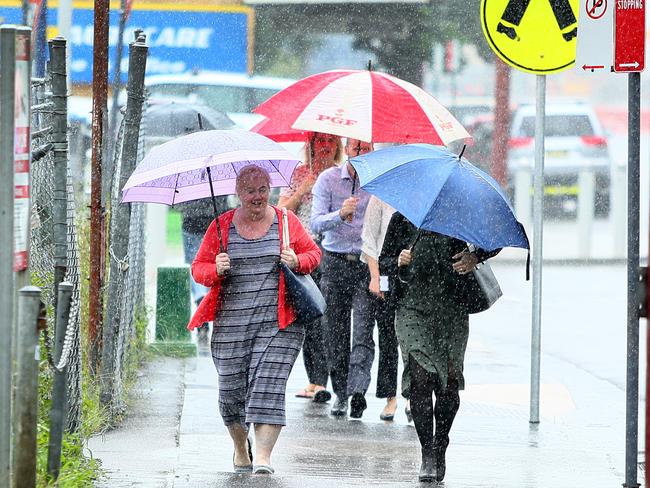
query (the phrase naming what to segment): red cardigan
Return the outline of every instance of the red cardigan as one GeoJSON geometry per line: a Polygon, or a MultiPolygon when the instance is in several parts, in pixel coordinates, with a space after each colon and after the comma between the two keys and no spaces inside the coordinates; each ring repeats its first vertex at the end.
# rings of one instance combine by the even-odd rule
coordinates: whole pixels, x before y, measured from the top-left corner
{"type": "MultiPolygon", "coordinates": [[[[215,320],[220,303],[221,282],[223,278],[217,275],[215,259],[219,251],[219,242],[216,229],[216,224],[214,220],[208,228],[192,265],[192,275],[197,283],[210,287],[208,294],[203,298],[188,325],[188,329],[193,330],[206,322],[215,320]]],[[[288,211],[288,220],[290,240],[290,246],[297,255],[299,263],[294,272],[305,274],[311,273],[320,263],[321,251],[305,230],[299,220],[293,212],[288,211]]],[[[281,272],[279,277],[278,304],[278,321],[280,330],[288,327],[296,318],[295,312],[288,299],[285,288],[284,276],[281,272]]],[[[231,210],[219,215],[219,221],[224,247],[227,250],[228,233],[235,211],[231,210]]],[[[279,224],[280,245],[282,250],[282,235],[283,227],[281,210],[273,205],[276,212],[279,224]]]]}

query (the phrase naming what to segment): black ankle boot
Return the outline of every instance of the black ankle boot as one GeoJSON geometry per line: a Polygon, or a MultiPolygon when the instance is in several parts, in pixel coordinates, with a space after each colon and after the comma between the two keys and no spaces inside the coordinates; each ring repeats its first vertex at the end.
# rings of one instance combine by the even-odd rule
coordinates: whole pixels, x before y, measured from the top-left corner
{"type": "Polygon", "coordinates": [[[444,439],[436,438],[434,442],[435,469],[436,475],[436,481],[443,481],[445,475],[446,469],[446,463],[445,456],[447,447],[449,443],[449,439],[446,435],[444,439]]]}
{"type": "Polygon", "coordinates": [[[432,482],[436,480],[436,459],[433,452],[428,453],[422,452],[422,461],[421,468],[419,474],[419,482],[432,482]]]}

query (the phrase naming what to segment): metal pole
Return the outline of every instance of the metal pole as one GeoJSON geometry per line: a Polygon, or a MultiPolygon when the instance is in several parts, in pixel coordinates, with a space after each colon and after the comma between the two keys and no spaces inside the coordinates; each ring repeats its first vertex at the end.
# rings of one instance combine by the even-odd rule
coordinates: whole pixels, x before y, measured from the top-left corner
{"type": "Polygon", "coordinates": [[[41,305],[40,295],[41,291],[38,287],[28,286],[23,288],[19,291],[18,314],[17,360],[16,369],[15,407],[15,414],[17,421],[17,427],[14,437],[13,464],[14,468],[12,487],[17,488],[36,487],[36,479],[38,387],[39,362],[40,356],[38,348],[38,322],[41,305]]]}
{"type": "Polygon", "coordinates": [[[47,46],[47,27],[48,5],[48,0],[41,0],[39,9],[38,10],[38,18],[33,19],[36,25],[34,58],[34,75],[39,78],[43,78],[45,76],[46,68],[46,59],[45,55],[47,46]]]}
{"type": "Polygon", "coordinates": [[[96,0],[94,11],[93,85],[92,147],[91,176],[90,229],[90,265],[88,338],[90,345],[90,365],[91,371],[97,371],[100,354],[100,339],[102,328],[103,304],[102,295],[104,276],[105,237],[104,224],[105,213],[102,196],[102,182],[103,138],[106,118],[108,74],[109,0],[96,0]]]}
{"type": "MultiPolygon", "coordinates": [[[[48,449],[48,457],[47,472],[55,481],[58,477],[60,470],[63,433],[66,422],[67,406],[67,381],[68,369],[67,364],[59,371],[54,371],[50,416],[50,431],[48,449]]],[[[68,282],[60,282],[58,289],[56,316],[56,324],[53,356],[55,363],[59,362],[62,355],[68,325],[73,289],[73,285],[68,282]]]]}
{"type": "Polygon", "coordinates": [[[639,255],[639,233],[640,211],[639,183],[640,173],[640,73],[630,73],[628,80],[628,228],[627,261],[627,355],[626,382],[626,443],[625,482],[623,486],[627,488],[635,488],[640,486],[637,481],[638,459],[638,406],[639,384],[639,301],[638,297],[640,260],[639,255]]]}
{"type": "MultiPolygon", "coordinates": [[[[115,353],[116,339],[122,320],[122,304],[121,295],[123,291],[124,263],[128,261],[129,237],[131,210],[130,204],[118,204],[112,207],[111,218],[110,249],[111,249],[110,274],[111,278],[108,285],[107,315],[104,329],[101,370],[100,401],[103,406],[110,408],[113,398],[115,379],[115,353]]],[[[144,44],[145,38],[143,34],[136,42],[130,44],[129,65],[129,72],[127,88],[128,97],[126,110],[119,185],[118,191],[123,187],[135,168],[137,162],[139,130],[142,112],[145,71],[148,47],[144,44]]]]}
{"type": "Polygon", "coordinates": [[[540,407],[539,403],[540,391],[541,334],[541,299],[542,277],[543,211],[544,183],[544,160],[545,114],[546,82],[545,75],[537,75],[536,82],[535,158],[533,213],[534,225],[533,256],[532,317],[531,352],[530,423],[540,423],[540,407]]]}
{"type": "Polygon", "coordinates": [[[55,299],[58,295],[57,290],[58,284],[64,280],[67,269],[67,177],[68,155],[67,126],[67,85],[66,62],[66,40],[60,36],[49,41],[52,99],[54,104],[52,122],[52,133],[54,173],[53,222],[54,256],[54,285],[55,299]]]}
{"type": "MultiPolygon", "coordinates": [[[[72,0],[59,0],[57,10],[57,23],[59,36],[65,39],[71,39],[72,14],[73,10],[72,0]]],[[[66,46],[66,74],[69,73],[70,62],[71,58],[71,50],[70,46],[66,46]]],[[[66,76],[66,83],[69,90],[71,85],[70,78],[66,76]]]]}
{"type": "Polygon", "coordinates": [[[15,27],[3,25],[0,29],[0,287],[2,291],[0,295],[0,351],[0,487],[8,487],[10,482],[11,450],[11,391],[12,369],[14,286],[13,278],[14,218],[14,140],[15,50],[15,27]]]}
{"type": "MultiPolygon", "coordinates": [[[[110,136],[110,141],[113,142],[118,131],[116,126],[119,108],[119,93],[122,87],[121,76],[121,67],[123,55],[125,25],[127,20],[127,4],[126,0],[121,0],[120,5],[118,32],[118,37],[116,47],[115,63],[113,68],[112,93],[112,99],[108,129],[110,136]]],[[[109,174],[112,174],[115,157],[115,144],[107,144],[107,159],[105,168],[109,174]]],[[[111,177],[106,179],[112,181],[111,177]]]]}

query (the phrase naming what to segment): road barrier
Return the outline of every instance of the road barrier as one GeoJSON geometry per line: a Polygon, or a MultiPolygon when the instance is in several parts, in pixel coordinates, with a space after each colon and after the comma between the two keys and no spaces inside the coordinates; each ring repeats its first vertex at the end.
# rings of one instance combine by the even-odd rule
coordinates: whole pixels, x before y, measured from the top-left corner
{"type": "MultiPolygon", "coordinates": [[[[605,244],[600,242],[596,251],[594,244],[596,239],[602,239],[601,235],[595,233],[596,227],[595,205],[596,201],[596,178],[592,167],[586,166],[579,172],[577,184],[579,188],[575,221],[570,228],[574,231],[564,236],[566,244],[573,238],[577,244],[577,249],[574,254],[567,250],[563,257],[567,259],[588,259],[599,258],[624,259],[626,254],[626,229],[627,215],[626,192],[626,166],[621,164],[617,164],[612,167],[609,197],[610,201],[610,208],[609,215],[604,223],[609,229],[605,244]]],[[[531,202],[532,184],[532,168],[523,166],[515,171],[513,175],[514,191],[514,208],[518,219],[528,231],[532,242],[533,214],[531,202]]],[[[604,226],[599,223],[599,230],[604,226]]]]}

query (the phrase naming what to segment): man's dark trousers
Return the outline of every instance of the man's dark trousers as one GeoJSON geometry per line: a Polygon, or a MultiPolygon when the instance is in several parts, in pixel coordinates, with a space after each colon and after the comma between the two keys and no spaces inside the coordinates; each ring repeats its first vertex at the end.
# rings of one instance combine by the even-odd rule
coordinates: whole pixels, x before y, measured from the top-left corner
{"type": "Polygon", "coordinates": [[[377,398],[388,398],[396,396],[399,355],[398,348],[398,343],[395,328],[395,306],[386,292],[386,297],[382,299],[374,296],[375,304],[375,316],[378,328],[379,350],[379,355],[376,394],[377,398]]]}
{"type": "Polygon", "coordinates": [[[341,398],[346,398],[355,393],[365,393],[369,385],[375,345],[373,339],[374,317],[374,301],[368,289],[369,274],[367,265],[358,259],[349,259],[355,256],[332,253],[325,251],[321,263],[322,274],[321,286],[327,305],[325,317],[326,343],[328,347],[328,359],[334,394],[341,398]],[[351,328],[351,313],[353,309],[353,324],[351,328]]]}
{"type": "MultiPolygon", "coordinates": [[[[319,319],[305,326],[305,338],[303,344],[303,358],[305,369],[311,384],[327,386],[329,373],[328,372],[327,354],[323,337],[324,320],[319,319]]],[[[310,274],[316,283],[320,288],[321,274],[321,269],[318,268],[310,274]]]]}

